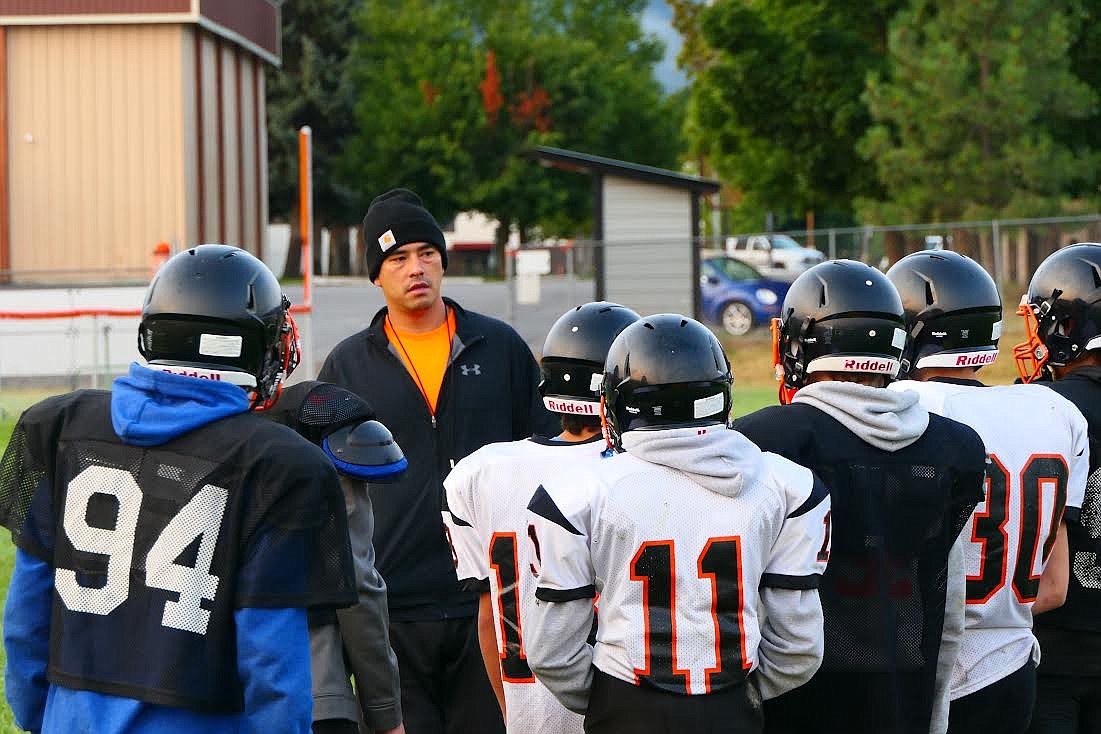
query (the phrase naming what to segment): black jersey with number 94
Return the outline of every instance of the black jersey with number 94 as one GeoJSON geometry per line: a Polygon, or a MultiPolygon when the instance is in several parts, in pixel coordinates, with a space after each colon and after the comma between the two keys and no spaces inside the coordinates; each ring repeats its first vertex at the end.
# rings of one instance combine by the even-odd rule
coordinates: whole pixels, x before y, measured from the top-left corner
{"type": "Polygon", "coordinates": [[[82,391],[45,400],[23,413],[0,465],[0,519],[21,550],[47,563],[55,570],[48,677],[66,687],[124,696],[152,703],[216,712],[239,710],[242,704],[233,613],[236,608],[344,606],[355,601],[345,510],[334,468],[321,451],[289,429],[247,412],[212,423],[150,449],[124,444],[111,427],[108,391],[82,391]]]}

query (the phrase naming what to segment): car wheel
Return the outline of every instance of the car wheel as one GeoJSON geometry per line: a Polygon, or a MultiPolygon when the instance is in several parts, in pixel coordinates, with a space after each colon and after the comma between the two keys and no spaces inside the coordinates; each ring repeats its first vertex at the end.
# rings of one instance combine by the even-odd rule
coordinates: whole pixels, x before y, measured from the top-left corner
{"type": "Polygon", "coordinates": [[[725,331],[732,336],[742,336],[749,332],[753,325],[753,315],[751,310],[746,304],[739,302],[732,302],[725,305],[722,310],[720,320],[725,331]]]}

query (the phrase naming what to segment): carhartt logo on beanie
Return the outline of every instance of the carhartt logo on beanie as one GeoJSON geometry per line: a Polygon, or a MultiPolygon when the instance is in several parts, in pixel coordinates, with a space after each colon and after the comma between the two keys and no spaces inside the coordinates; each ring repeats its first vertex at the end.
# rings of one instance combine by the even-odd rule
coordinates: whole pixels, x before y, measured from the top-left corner
{"type": "Polygon", "coordinates": [[[443,234],[432,215],[424,208],[422,200],[412,191],[399,188],[387,192],[375,198],[371,203],[363,221],[362,230],[366,253],[365,257],[369,276],[372,281],[377,278],[383,261],[392,250],[411,242],[424,242],[434,245],[440,251],[443,267],[447,267],[446,243],[443,234]]]}

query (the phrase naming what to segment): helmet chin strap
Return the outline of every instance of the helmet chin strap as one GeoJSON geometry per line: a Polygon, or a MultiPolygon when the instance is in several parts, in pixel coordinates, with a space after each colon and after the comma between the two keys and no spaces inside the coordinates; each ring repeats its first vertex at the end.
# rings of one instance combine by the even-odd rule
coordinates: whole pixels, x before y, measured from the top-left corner
{"type": "Polygon", "coordinates": [[[603,394],[601,394],[599,405],[599,414],[601,422],[601,432],[605,439],[607,450],[616,451],[616,446],[613,440],[610,423],[607,416],[605,398],[603,394]]]}

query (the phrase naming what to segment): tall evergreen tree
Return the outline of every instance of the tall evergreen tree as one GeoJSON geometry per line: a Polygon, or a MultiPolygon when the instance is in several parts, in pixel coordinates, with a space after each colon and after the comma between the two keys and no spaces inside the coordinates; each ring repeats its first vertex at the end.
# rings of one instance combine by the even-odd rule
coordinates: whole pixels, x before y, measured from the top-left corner
{"type": "Polygon", "coordinates": [[[742,209],[753,211],[771,210],[805,216],[808,226],[814,223],[816,212],[826,210],[847,218],[853,197],[877,192],[873,168],[857,153],[855,145],[871,122],[862,96],[867,72],[884,67],[887,23],[902,0],[872,0],[856,4],[839,0],[809,0],[782,2],[771,0],[717,0],[709,4],[694,0],[675,0],[678,24],[688,35],[682,60],[696,75],[688,129],[695,152],[707,158],[725,180],[743,193],[742,209]]]}
{"type": "Polygon", "coordinates": [[[865,95],[875,122],[860,147],[885,186],[886,197],[864,199],[860,207],[868,221],[941,221],[1049,214],[1057,210],[1071,183],[1089,176],[1098,158],[1082,144],[1059,139],[1052,130],[1092,113],[1097,95],[1071,73],[1068,53],[1072,40],[1066,4],[1047,0],[915,0],[892,21],[889,38],[890,74],[872,74],[865,95]]]}

